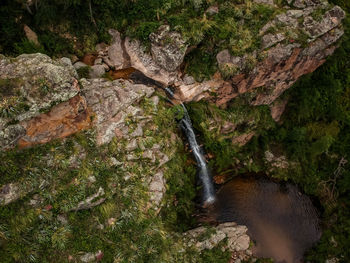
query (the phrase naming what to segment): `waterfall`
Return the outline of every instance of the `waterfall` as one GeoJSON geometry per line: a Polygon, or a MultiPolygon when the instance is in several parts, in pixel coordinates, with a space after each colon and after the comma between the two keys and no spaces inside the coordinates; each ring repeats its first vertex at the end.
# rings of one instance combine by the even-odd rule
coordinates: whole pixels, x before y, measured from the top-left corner
{"type": "MultiPolygon", "coordinates": [[[[193,154],[196,160],[198,171],[199,178],[201,182],[202,186],[202,193],[203,205],[204,207],[211,204],[215,202],[215,192],[213,183],[210,172],[207,166],[203,151],[197,142],[195,134],[193,130],[192,123],[187,110],[184,104],[180,102],[180,104],[183,109],[183,113],[184,115],[180,121],[180,126],[184,133],[187,138],[189,144],[193,154]]],[[[165,88],[166,91],[171,97],[175,97],[173,93],[169,88],[165,88]]]]}

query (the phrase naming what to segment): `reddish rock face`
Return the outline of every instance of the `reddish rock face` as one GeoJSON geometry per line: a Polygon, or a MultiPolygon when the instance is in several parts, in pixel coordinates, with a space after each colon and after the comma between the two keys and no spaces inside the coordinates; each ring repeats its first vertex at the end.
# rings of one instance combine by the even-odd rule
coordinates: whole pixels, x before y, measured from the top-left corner
{"type": "Polygon", "coordinates": [[[20,123],[26,130],[26,134],[17,142],[20,148],[31,146],[36,144],[45,143],[58,138],[63,138],[87,128],[91,127],[92,117],[91,113],[87,106],[85,98],[78,95],[65,102],[64,102],[53,107],[50,112],[42,114],[27,121],[20,123]]]}

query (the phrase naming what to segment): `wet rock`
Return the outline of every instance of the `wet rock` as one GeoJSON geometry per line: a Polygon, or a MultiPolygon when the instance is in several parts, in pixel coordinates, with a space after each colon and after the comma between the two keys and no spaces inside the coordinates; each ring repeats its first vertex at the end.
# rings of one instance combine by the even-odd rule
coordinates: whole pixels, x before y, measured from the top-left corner
{"type": "Polygon", "coordinates": [[[248,229],[246,226],[238,225],[232,221],[227,223],[220,224],[214,228],[215,232],[205,239],[206,240],[198,241],[199,237],[204,235],[209,230],[205,227],[200,227],[189,231],[185,233],[185,237],[190,238],[189,244],[192,245],[200,251],[206,249],[211,249],[215,247],[222,241],[227,237],[227,244],[223,249],[231,252],[238,251],[243,251],[249,249],[250,238],[246,233],[248,229]]]}
{"type": "Polygon", "coordinates": [[[158,65],[164,69],[169,72],[175,71],[183,61],[187,47],[187,46],[179,33],[170,31],[170,26],[166,25],[162,25],[157,32],[151,33],[149,37],[151,41],[151,51],[153,59],[156,63],[158,65]]]}

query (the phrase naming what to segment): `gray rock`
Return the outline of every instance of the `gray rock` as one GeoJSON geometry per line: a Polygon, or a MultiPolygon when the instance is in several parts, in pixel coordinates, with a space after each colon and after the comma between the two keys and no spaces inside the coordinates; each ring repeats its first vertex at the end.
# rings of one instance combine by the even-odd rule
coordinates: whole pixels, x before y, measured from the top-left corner
{"type": "Polygon", "coordinates": [[[262,49],[268,48],[284,40],[285,38],[285,36],[281,33],[273,34],[269,33],[269,34],[263,36],[262,41],[262,49]]]}
{"type": "Polygon", "coordinates": [[[275,0],[253,0],[255,3],[260,4],[265,4],[275,6],[274,1],[275,0]]]}
{"type": "Polygon", "coordinates": [[[96,60],[95,58],[94,65],[102,65],[103,61],[102,58],[97,58],[96,60]]]}
{"type": "Polygon", "coordinates": [[[92,262],[95,261],[95,254],[90,252],[91,253],[87,253],[80,257],[80,261],[86,263],[92,262]]]}
{"type": "Polygon", "coordinates": [[[247,230],[248,230],[246,226],[238,225],[232,221],[227,223],[220,224],[215,227],[215,232],[209,236],[209,237],[202,241],[198,241],[198,237],[205,235],[208,230],[206,227],[199,227],[195,229],[189,231],[185,233],[185,237],[190,238],[189,245],[194,245],[194,247],[200,251],[206,249],[211,249],[215,247],[223,240],[227,237],[227,248],[225,245],[224,249],[228,249],[230,252],[247,250],[249,248],[250,240],[249,236],[246,234],[247,230]]]}
{"type": "Polygon", "coordinates": [[[16,200],[21,197],[22,194],[19,187],[15,184],[11,183],[5,185],[0,188],[0,205],[6,205],[16,200]]]}
{"type": "Polygon", "coordinates": [[[178,67],[183,61],[187,47],[187,45],[179,33],[170,31],[170,27],[167,25],[162,25],[156,33],[150,33],[151,47],[151,51],[153,59],[156,63],[164,69],[170,72],[175,71],[178,67]]]}
{"type": "Polygon", "coordinates": [[[218,6],[214,5],[214,6],[207,7],[209,8],[204,12],[207,13],[209,15],[214,15],[218,13],[219,13],[219,9],[218,6]]]}
{"type": "Polygon", "coordinates": [[[5,128],[4,128],[0,126],[0,145],[0,149],[6,150],[7,149],[12,148],[16,145],[17,145],[18,140],[26,134],[26,131],[24,127],[19,124],[14,124],[16,125],[11,125],[5,128]],[[1,127],[2,128],[4,129],[1,130],[1,127]]]}
{"type": "Polygon", "coordinates": [[[109,142],[116,134],[116,129],[122,127],[125,119],[128,114],[135,116],[140,113],[140,109],[132,106],[132,104],[139,101],[144,97],[148,97],[152,95],[154,91],[154,88],[139,84],[134,84],[128,81],[119,80],[111,81],[103,79],[89,79],[91,80],[81,79],[82,91],[85,95],[88,106],[92,109],[96,116],[95,124],[97,131],[97,143],[101,144],[109,142]]]}
{"type": "Polygon", "coordinates": [[[186,85],[190,85],[195,83],[195,79],[191,76],[186,74],[183,79],[184,84],[186,85]]]}
{"type": "Polygon", "coordinates": [[[164,194],[166,190],[166,182],[162,171],[159,171],[153,176],[151,182],[149,186],[150,198],[151,203],[152,203],[157,207],[158,207],[162,200],[164,194]]]}
{"type": "Polygon", "coordinates": [[[80,61],[79,61],[75,63],[74,64],[74,68],[77,70],[84,67],[88,67],[88,65],[80,61]]]}
{"type": "Polygon", "coordinates": [[[314,39],[326,33],[336,27],[340,25],[341,21],[345,18],[345,13],[339,6],[335,6],[330,10],[325,13],[322,20],[318,22],[314,20],[311,16],[309,16],[304,19],[304,24],[303,22],[305,32],[312,38],[314,39]]]}
{"type": "Polygon", "coordinates": [[[142,125],[139,123],[135,130],[129,135],[132,137],[139,137],[143,136],[143,132],[142,125]]]}
{"type": "Polygon", "coordinates": [[[125,150],[129,152],[133,151],[138,148],[137,140],[135,139],[132,140],[127,144],[125,149],[127,149],[125,150]]]}
{"type": "Polygon", "coordinates": [[[217,54],[216,58],[219,66],[227,63],[231,63],[231,55],[228,50],[229,49],[226,49],[221,51],[217,54]]]}
{"type": "Polygon", "coordinates": [[[299,8],[305,8],[306,6],[304,2],[304,0],[296,0],[293,2],[293,6],[299,8]]]}
{"type": "Polygon", "coordinates": [[[89,77],[92,78],[98,78],[102,77],[105,73],[105,67],[102,65],[94,65],[93,67],[92,65],[89,73],[89,77]]]}
{"type": "Polygon", "coordinates": [[[159,97],[160,96],[152,96],[150,99],[155,107],[156,106],[158,105],[160,100],[159,97]]]}
{"type": "Polygon", "coordinates": [[[122,46],[122,42],[120,34],[117,30],[111,29],[107,32],[112,36],[112,40],[111,44],[108,48],[108,56],[104,58],[104,60],[109,67],[116,69],[114,70],[122,69],[125,63],[127,63],[126,59],[125,58],[126,54],[125,54],[122,46]]]}
{"type": "Polygon", "coordinates": [[[8,58],[0,55],[0,78],[8,87],[6,94],[2,94],[2,99],[0,103],[1,112],[0,115],[0,149],[7,149],[13,147],[21,136],[25,134],[25,128],[18,124],[13,125],[8,123],[24,121],[40,114],[41,111],[46,111],[56,104],[68,100],[78,94],[79,88],[77,80],[78,76],[76,71],[68,58],[63,58],[58,60],[54,60],[43,54],[38,53],[36,54],[24,54],[14,58],[8,58]]]}
{"type": "Polygon", "coordinates": [[[103,196],[105,195],[104,189],[101,186],[96,193],[90,196],[85,200],[78,203],[78,205],[70,210],[71,211],[77,211],[82,210],[89,209],[98,205],[99,205],[104,202],[106,198],[102,197],[103,196]]]}

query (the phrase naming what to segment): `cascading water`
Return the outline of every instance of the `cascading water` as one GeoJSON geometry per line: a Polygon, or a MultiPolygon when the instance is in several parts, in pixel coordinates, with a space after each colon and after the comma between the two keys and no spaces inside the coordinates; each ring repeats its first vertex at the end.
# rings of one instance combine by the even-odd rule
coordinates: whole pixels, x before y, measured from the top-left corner
{"type": "MultiPolygon", "coordinates": [[[[204,153],[202,149],[197,142],[195,134],[193,130],[192,123],[186,108],[183,103],[180,103],[183,109],[183,116],[179,123],[181,128],[186,136],[191,149],[194,156],[196,160],[198,171],[199,178],[202,184],[202,192],[203,206],[205,207],[213,203],[216,200],[214,187],[210,172],[206,164],[206,159],[205,161],[204,153]]],[[[174,96],[173,92],[169,88],[165,88],[166,92],[173,98],[174,96]]]]}

